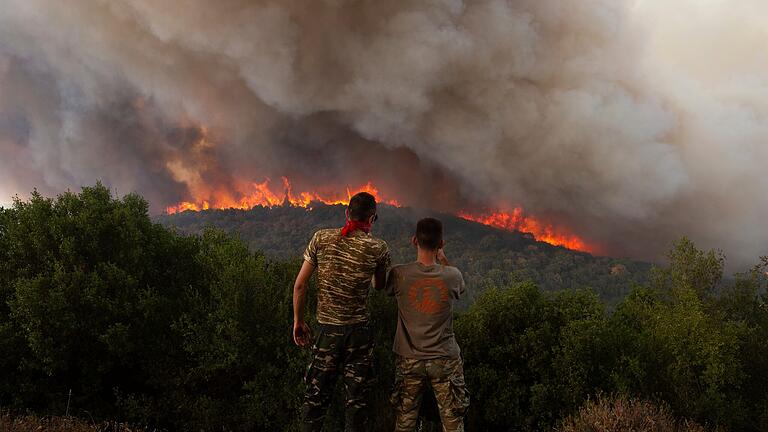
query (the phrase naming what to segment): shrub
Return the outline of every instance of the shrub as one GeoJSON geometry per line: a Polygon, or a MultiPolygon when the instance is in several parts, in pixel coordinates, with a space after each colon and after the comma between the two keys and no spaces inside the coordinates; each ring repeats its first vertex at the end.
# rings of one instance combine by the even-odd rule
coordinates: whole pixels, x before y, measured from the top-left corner
{"type": "Polygon", "coordinates": [[[608,397],[599,396],[596,400],[589,400],[581,407],[577,413],[566,418],[557,430],[561,432],[623,432],[627,431],[640,432],[705,432],[705,428],[695,422],[688,420],[679,421],[673,417],[668,408],[663,405],[656,405],[648,401],[631,399],[624,396],[608,397]]]}
{"type": "Polygon", "coordinates": [[[145,430],[143,429],[130,428],[127,424],[116,422],[89,423],[73,417],[59,417],[55,416],[47,417],[38,417],[30,415],[15,416],[8,412],[0,412],[0,431],[5,432],[33,432],[44,431],[67,432],[137,432],[145,430]]]}

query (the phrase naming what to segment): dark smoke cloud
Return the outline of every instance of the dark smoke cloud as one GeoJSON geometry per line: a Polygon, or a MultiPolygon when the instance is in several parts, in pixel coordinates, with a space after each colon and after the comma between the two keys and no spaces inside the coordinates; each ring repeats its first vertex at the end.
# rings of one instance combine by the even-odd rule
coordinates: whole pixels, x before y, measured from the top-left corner
{"type": "Polygon", "coordinates": [[[612,253],[656,259],[678,235],[688,234],[705,247],[722,247],[739,266],[768,251],[768,181],[763,173],[768,152],[768,52],[764,48],[768,4],[760,0],[726,1],[537,0],[419,1],[211,1],[0,0],[0,192],[4,197],[36,187],[49,194],[102,179],[120,192],[137,191],[148,197],[155,210],[199,194],[200,183],[231,191],[241,182],[288,174],[300,190],[370,181],[404,201],[450,210],[472,205],[517,206],[567,225],[612,253]]]}

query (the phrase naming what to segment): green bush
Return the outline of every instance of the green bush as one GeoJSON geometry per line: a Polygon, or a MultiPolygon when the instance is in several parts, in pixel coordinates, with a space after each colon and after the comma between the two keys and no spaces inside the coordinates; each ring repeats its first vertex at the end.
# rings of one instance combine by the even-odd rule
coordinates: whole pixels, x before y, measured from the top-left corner
{"type": "Polygon", "coordinates": [[[488,289],[468,312],[457,319],[456,330],[465,358],[467,378],[474,402],[468,421],[472,428],[502,430],[514,424],[526,430],[536,430],[549,426],[564,413],[574,409],[607,378],[603,366],[611,363],[610,351],[605,351],[608,326],[606,310],[593,291],[567,291],[556,293],[543,293],[533,284],[525,283],[504,289],[488,289]]]}

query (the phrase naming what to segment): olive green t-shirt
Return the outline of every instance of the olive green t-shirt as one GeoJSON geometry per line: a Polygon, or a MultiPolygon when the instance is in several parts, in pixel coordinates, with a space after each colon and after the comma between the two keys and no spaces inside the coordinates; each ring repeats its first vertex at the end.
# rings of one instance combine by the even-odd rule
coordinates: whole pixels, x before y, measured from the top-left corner
{"type": "Polygon", "coordinates": [[[318,294],[317,319],[320,324],[345,325],[368,321],[369,316],[366,304],[373,276],[378,269],[384,271],[390,266],[390,253],[386,242],[362,231],[357,230],[345,237],[341,237],[341,228],[318,230],[312,238],[304,253],[304,259],[314,265],[317,270],[318,294]]]}
{"type": "Polygon", "coordinates": [[[393,266],[388,275],[386,292],[396,297],[398,308],[398,321],[393,350],[402,357],[421,359],[446,358],[459,358],[460,350],[455,338],[452,325],[453,311],[453,303],[465,293],[465,285],[461,272],[455,267],[436,264],[428,266],[418,262],[393,266]]]}

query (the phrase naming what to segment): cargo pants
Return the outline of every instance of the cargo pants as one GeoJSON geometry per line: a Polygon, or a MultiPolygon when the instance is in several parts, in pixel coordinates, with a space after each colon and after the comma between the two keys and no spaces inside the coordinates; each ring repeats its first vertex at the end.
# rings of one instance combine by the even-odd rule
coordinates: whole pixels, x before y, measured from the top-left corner
{"type": "Polygon", "coordinates": [[[422,360],[396,356],[395,386],[391,398],[396,414],[396,432],[413,432],[417,425],[420,406],[425,389],[430,385],[434,392],[441,418],[443,432],[464,431],[464,416],[469,405],[469,396],[464,379],[462,359],[458,358],[454,359],[444,358],[422,360]]]}
{"type": "Polygon", "coordinates": [[[365,424],[367,418],[371,389],[374,383],[373,366],[373,354],[374,342],[372,329],[368,323],[341,326],[321,324],[313,350],[312,359],[305,376],[305,382],[307,386],[302,408],[303,422],[303,431],[310,432],[321,431],[326,412],[332,398],[332,394],[339,376],[341,375],[345,390],[345,432],[356,432],[370,430],[365,424]]]}

